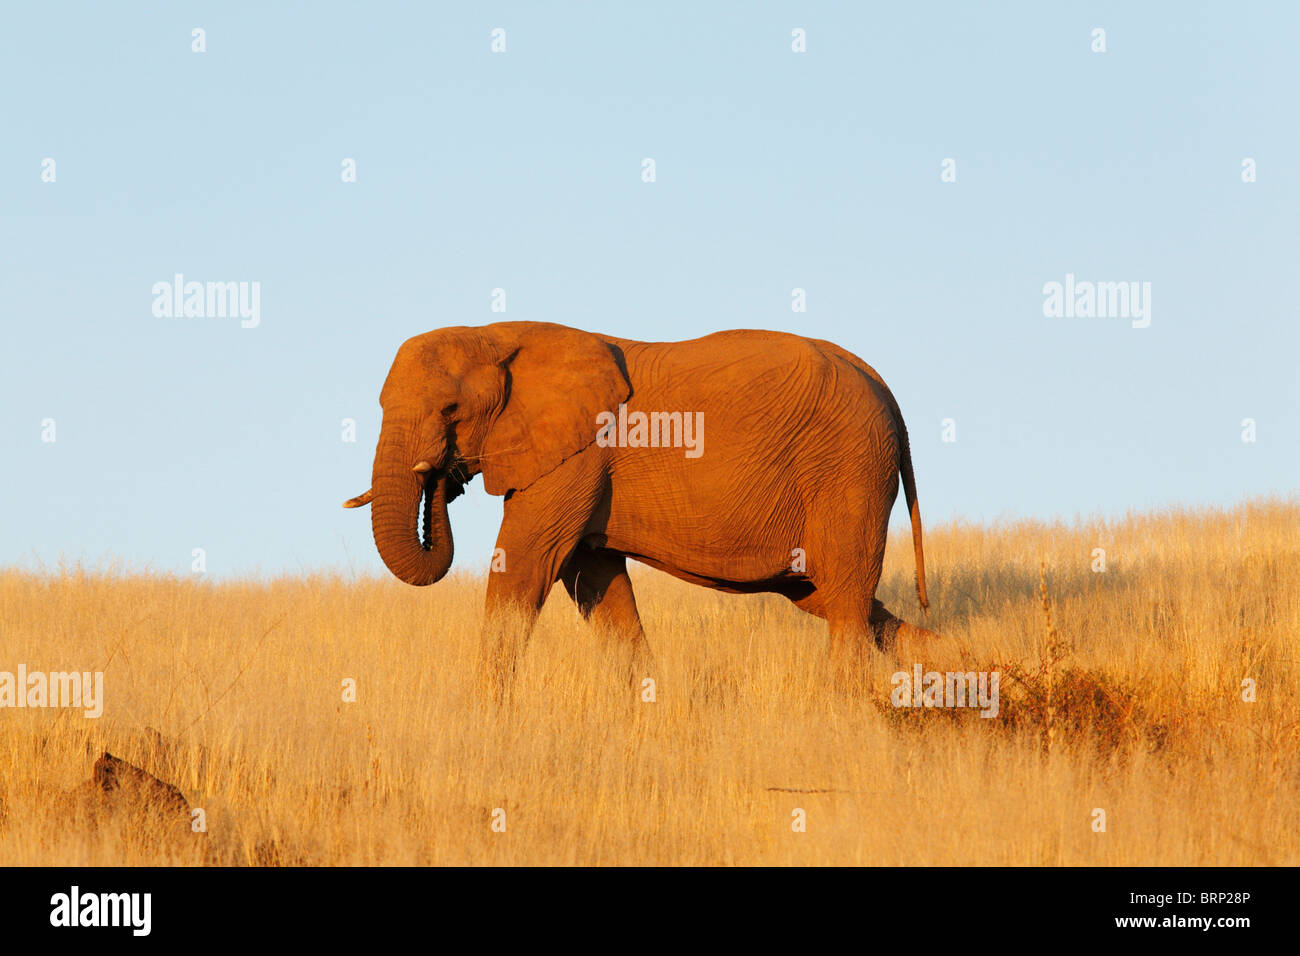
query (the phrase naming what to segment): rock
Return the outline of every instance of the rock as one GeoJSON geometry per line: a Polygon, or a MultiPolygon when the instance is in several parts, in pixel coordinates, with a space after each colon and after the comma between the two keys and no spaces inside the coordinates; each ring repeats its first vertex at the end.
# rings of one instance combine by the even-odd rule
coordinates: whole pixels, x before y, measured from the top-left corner
{"type": "Polygon", "coordinates": [[[83,823],[95,829],[111,821],[129,827],[163,831],[166,835],[190,834],[191,806],[178,788],[105,751],[94,765],[91,779],[68,793],[71,812],[83,823]]]}
{"type": "Polygon", "coordinates": [[[191,807],[178,788],[125,761],[105,752],[95,763],[92,775],[92,782],[110,797],[110,801],[119,806],[127,804],[139,809],[150,809],[165,813],[170,812],[184,813],[188,818],[191,807]]]}

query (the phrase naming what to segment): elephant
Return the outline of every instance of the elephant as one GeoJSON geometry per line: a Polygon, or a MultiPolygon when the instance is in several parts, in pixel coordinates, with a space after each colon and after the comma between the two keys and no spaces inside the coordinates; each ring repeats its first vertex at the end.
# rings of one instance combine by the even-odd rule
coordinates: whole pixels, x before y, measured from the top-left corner
{"type": "Polygon", "coordinates": [[[443,579],[454,559],[448,507],[480,473],[487,493],[506,499],[496,546],[505,566],[489,573],[482,636],[482,681],[498,701],[506,694],[534,622],[553,584],[560,581],[583,617],[630,654],[629,677],[644,673],[651,658],[626,565],[629,559],[724,593],[777,593],[829,623],[831,661],[843,668],[861,667],[874,645],[888,651],[904,633],[928,640],[933,633],[895,618],[877,599],[889,518],[901,478],[913,536],[917,599],[927,609],[921,522],[906,428],[898,404],[879,374],[854,354],[830,342],[774,331],[730,330],[683,342],[641,342],[540,322],[502,322],[476,327],[449,327],[417,335],[400,346],[381,391],[382,423],[368,491],[344,503],[346,508],[370,504],[373,538],[385,566],[404,583],[424,587],[443,579]]]}

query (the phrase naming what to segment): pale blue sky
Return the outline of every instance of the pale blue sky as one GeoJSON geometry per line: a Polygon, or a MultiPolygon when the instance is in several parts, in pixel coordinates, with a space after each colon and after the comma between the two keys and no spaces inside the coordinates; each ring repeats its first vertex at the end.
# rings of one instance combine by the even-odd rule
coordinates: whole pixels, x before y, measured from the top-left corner
{"type": "MultiPolygon", "coordinates": [[[[655,3],[388,4],[164,3],[9,5],[0,30],[0,448],[0,565],[51,566],[62,558],[186,573],[199,546],[212,576],[332,568],[382,573],[365,514],[338,505],[366,488],[380,419],[377,395],[398,344],[427,329],[502,319],[552,321],[644,340],[682,339],[736,326],[782,329],[833,339],[875,365],[897,394],[910,430],[925,521],[1109,514],[1170,504],[1229,504],[1251,494],[1293,494],[1300,469],[1300,338],[1294,282],[1300,212],[1299,6],[1274,4],[969,4],[655,3]],[[235,319],[155,319],[151,286],[180,272],[190,279],[260,281],[261,325],[244,330],[235,319]],[[1042,285],[1065,278],[1152,283],[1152,321],[1044,318],[1042,285]],[[489,312],[492,288],[507,289],[508,314],[489,312]],[[791,288],[807,289],[808,313],[791,313],[791,288]],[[490,53],[492,28],[506,29],[507,53],[490,53]],[[357,419],[357,443],[340,441],[341,419],[357,419]],[[344,157],[357,159],[358,182],[339,181],[344,157]],[[205,28],[207,53],[191,53],[191,28],[205,28]],[[807,29],[807,53],[790,51],[794,27],[807,29]],[[939,181],[944,158],[957,160],[957,183],[939,181]],[[641,182],[642,158],[656,159],[657,183],[641,182]],[[1256,160],[1258,182],[1241,182],[1242,158],[1256,160]],[[1107,53],[1091,52],[1093,27],[1105,28],[1107,53]],[[957,442],[941,442],[942,419],[956,420],[957,442]],[[1257,420],[1257,442],[1240,440],[1245,417],[1257,420]],[[56,160],[56,182],[40,181],[44,158],[56,160]],[[45,418],[56,420],[56,442],[41,442],[45,418]]],[[[486,560],[501,510],[476,484],[452,509],[459,567],[486,560]]]]}

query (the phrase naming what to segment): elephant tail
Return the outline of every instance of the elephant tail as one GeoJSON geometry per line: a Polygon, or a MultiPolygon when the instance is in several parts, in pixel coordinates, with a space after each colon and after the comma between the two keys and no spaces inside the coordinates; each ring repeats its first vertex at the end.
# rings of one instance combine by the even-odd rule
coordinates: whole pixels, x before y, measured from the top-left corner
{"type": "Polygon", "coordinates": [[[922,609],[929,609],[926,589],[922,535],[922,524],[917,497],[908,436],[900,414],[898,414],[901,441],[899,446],[900,470],[906,502],[909,512],[911,521],[916,571],[916,586],[919,602],[922,609]]]}

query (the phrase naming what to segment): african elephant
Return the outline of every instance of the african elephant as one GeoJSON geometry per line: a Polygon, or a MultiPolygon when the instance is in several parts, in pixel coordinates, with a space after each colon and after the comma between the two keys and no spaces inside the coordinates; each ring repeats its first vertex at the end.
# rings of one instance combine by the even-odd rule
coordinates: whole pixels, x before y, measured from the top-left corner
{"type": "Polygon", "coordinates": [[[519,654],[552,584],[561,581],[585,618],[626,646],[636,667],[645,667],[649,654],[625,563],[629,557],[690,582],[733,593],[775,592],[830,623],[832,659],[851,669],[863,661],[869,637],[888,648],[901,630],[930,635],[895,618],[875,598],[884,556],[888,521],[901,476],[913,533],[918,599],[927,608],[920,518],[906,429],[896,401],[879,375],[862,360],[832,343],[778,332],[734,330],[674,344],[632,341],[547,323],[507,322],[478,327],[444,328],[411,338],[400,347],[379,397],[384,415],[369,490],[344,506],[372,505],[372,531],[380,556],[394,575],[412,585],[431,585],[446,575],[454,556],[447,507],[480,472],[489,494],[506,497],[498,541],[505,567],[489,574],[483,637],[484,680],[499,698],[509,686],[519,654]],[[506,611],[523,611],[523,626],[506,611]]]}

